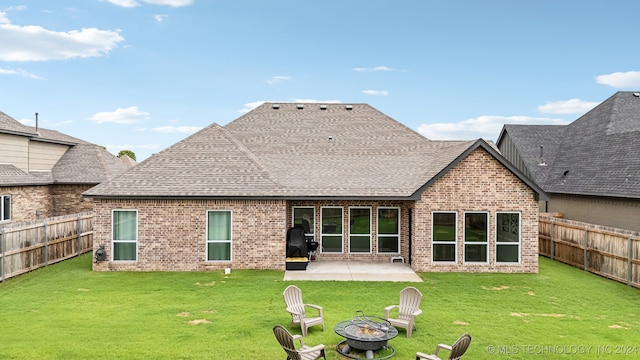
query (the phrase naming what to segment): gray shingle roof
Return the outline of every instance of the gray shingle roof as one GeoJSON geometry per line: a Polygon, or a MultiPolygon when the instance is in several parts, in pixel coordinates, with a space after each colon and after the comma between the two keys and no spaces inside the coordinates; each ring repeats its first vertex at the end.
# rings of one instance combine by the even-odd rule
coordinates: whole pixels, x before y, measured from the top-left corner
{"type": "Polygon", "coordinates": [[[6,114],[0,111],[0,132],[20,135],[33,136],[37,136],[37,133],[29,127],[24,125],[12,118],[6,114]]]}
{"type": "Polygon", "coordinates": [[[540,126],[536,127],[511,125],[504,128],[517,146],[537,184],[550,193],[578,194],[587,195],[635,198],[640,198],[640,125],[640,98],[632,92],[618,92],[569,125],[562,126],[560,131],[557,126],[540,126]],[[545,158],[549,164],[545,170],[537,166],[540,145],[545,145],[545,158]]]}
{"type": "Polygon", "coordinates": [[[109,197],[217,197],[358,198],[409,198],[477,141],[431,141],[368,105],[355,103],[348,108],[345,104],[325,104],[265,103],[223,127],[214,124],[149,158],[118,178],[101,184],[85,192],[86,196],[109,197]]]}
{"type": "Polygon", "coordinates": [[[109,153],[103,148],[80,139],[52,130],[32,127],[23,125],[4,113],[0,112],[0,133],[3,133],[28,137],[31,141],[46,142],[66,145],[70,147],[55,165],[51,171],[34,171],[27,173],[9,164],[0,164],[0,186],[37,185],[43,185],[55,183],[80,184],[96,184],[122,174],[132,166],[109,153]]]}

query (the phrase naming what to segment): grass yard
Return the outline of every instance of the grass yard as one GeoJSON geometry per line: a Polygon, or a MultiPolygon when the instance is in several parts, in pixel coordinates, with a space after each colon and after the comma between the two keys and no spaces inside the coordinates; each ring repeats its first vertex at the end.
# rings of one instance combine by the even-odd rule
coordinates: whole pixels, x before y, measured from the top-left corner
{"type": "MultiPolygon", "coordinates": [[[[292,282],[284,282],[282,271],[248,271],[183,273],[95,273],[91,271],[92,257],[88,254],[0,283],[0,359],[286,359],[274,336],[271,328],[276,324],[289,325],[290,316],[285,312],[282,291],[292,282]]],[[[574,359],[625,359],[640,358],[640,291],[541,257],[539,274],[493,274],[421,273],[424,283],[361,282],[295,282],[302,290],[306,302],[324,306],[326,330],[314,326],[304,342],[310,345],[325,343],[328,359],[340,359],[334,345],[343,339],[333,332],[334,324],[354,317],[356,309],[373,316],[383,316],[385,306],[397,303],[399,290],[408,285],[417,286],[424,295],[422,304],[423,314],[417,318],[418,330],[407,340],[403,329],[390,343],[397,349],[393,359],[414,359],[416,351],[431,353],[438,342],[450,343],[466,331],[474,337],[466,359],[566,359],[567,353],[574,359]]],[[[291,333],[300,334],[299,328],[293,328],[291,333]]]]}

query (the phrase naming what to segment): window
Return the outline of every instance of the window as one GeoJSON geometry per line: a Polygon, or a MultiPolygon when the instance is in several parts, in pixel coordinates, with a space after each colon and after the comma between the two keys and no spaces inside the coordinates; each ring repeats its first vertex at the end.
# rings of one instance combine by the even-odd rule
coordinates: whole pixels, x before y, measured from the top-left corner
{"type": "Polygon", "coordinates": [[[371,253],[371,208],[351,207],[353,208],[349,208],[349,253],[371,253]]]}
{"type": "Polygon", "coordinates": [[[323,207],[321,210],[321,225],[322,253],[343,253],[343,209],[340,207],[323,207]]]}
{"type": "Polygon", "coordinates": [[[520,213],[497,213],[496,226],[496,262],[501,263],[519,263],[520,245],[520,213]]]}
{"type": "Polygon", "coordinates": [[[488,213],[469,212],[465,214],[465,262],[487,262],[488,238],[488,226],[487,222],[488,218],[488,213]]]}
{"type": "Polygon", "coordinates": [[[377,217],[377,248],[378,253],[399,253],[399,242],[400,238],[399,234],[400,230],[399,226],[400,222],[400,208],[382,208],[378,208],[377,217]]]}
{"type": "Polygon", "coordinates": [[[137,261],[137,241],[138,237],[137,220],[137,210],[114,210],[112,213],[112,253],[113,251],[112,257],[113,261],[137,261]]]}
{"type": "Polygon", "coordinates": [[[432,256],[434,262],[455,262],[457,252],[456,248],[457,236],[457,212],[435,212],[431,215],[433,219],[432,236],[433,249],[432,256]]]}
{"type": "Polygon", "coordinates": [[[315,241],[315,209],[312,207],[293,207],[293,226],[302,226],[305,230],[305,234],[307,238],[311,238],[315,241]]]}
{"type": "Polygon", "coordinates": [[[9,195],[0,195],[0,221],[7,221],[11,220],[11,196],[9,195]]]}
{"type": "Polygon", "coordinates": [[[231,261],[232,223],[232,213],[228,210],[207,211],[207,261],[231,261]]]}

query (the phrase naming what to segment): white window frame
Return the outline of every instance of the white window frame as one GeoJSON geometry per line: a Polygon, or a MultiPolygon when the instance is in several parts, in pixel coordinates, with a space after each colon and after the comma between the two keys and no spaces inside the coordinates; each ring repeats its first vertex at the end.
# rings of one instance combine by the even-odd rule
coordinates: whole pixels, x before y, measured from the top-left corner
{"type": "Polygon", "coordinates": [[[137,262],[139,259],[139,213],[137,209],[112,209],[111,224],[111,239],[112,243],[111,250],[111,258],[113,262],[129,262],[127,263],[137,262]],[[118,240],[114,240],[114,223],[113,225],[114,218],[114,214],[117,212],[135,212],[136,216],[136,239],[118,240]],[[133,241],[135,244],[135,260],[116,260],[114,252],[116,243],[132,243],[133,241]]]}
{"type": "Polygon", "coordinates": [[[521,253],[522,245],[522,216],[521,212],[515,211],[497,211],[495,219],[495,259],[497,264],[520,264],[522,252],[521,253]],[[517,242],[498,242],[498,227],[503,226],[498,220],[499,214],[517,214],[518,216],[517,242]],[[518,245],[518,262],[510,262],[498,261],[498,247],[502,245],[518,245]]]}
{"type": "Polygon", "coordinates": [[[232,262],[233,258],[233,211],[229,209],[216,209],[212,210],[207,210],[205,215],[206,217],[205,243],[205,261],[211,263],[227,263],[232,262]],[[229,240],[224,239],[222,240],[217,239],[211,240],[208,238],[209,228],[209,212],[222,212],[229,213],[229,240]],[[209,260],[208,247],[209,243],[229,243],[229,259],[219,260],[209,260]]]}
{"type": "Polygon", "coordinates": [[[353,206],[348,208],[348,232],[349,244],[348,248],[349,254],[372,254],[372,230],[373,226],[372,221],[372,207],[368,206],[353,206]],[[355,209],[367,209],[369,212],[369,233],[351,233],[351,210],[355,209]],[[359,237],[363,237],[368,236],[369,240],[368,252],[359,251],[355,251],[355,252],[351,250],[351,236],[359,237]]]}
{"type": "Polygon", "coordinates": [[[310,231],[309,233],[305,233],[305,237],[314,239],[311,241],[315,241],[315,217],[316,215],[315,210],[316,210],[314,206],[293,206],[292,209],[291,216],[292,216],[291,220],[291,224],[295,226],[295,210],[298,209],[312,209],[313,211],[313,225],[310,224],[310,231]]]}
{"type": "Polygon", "coordinates": [[[490,223],[490,216],[489,212],[485,211],[465,211],[463,217],[463,257],[464,263],[469,264],[487,264],[489,261],[489,240],[491,224],[490,223]],[[467,242],[466,229],[466,214],[485,214],[486,220],[487,222],[485,226],[486,228],[486,242],[481,242],[471,241],[467,242]],[[485,257],[487,261],[466,261],[467,245],[485,245],[486,249],[485,257]]]}
{"type": "Polygon", "coordinates": [[[432,227],[431,231],[432,249],[431,262],[437,264],[450,264],[457,263],[458,259],[458,211],[446,211],[433,211],[431,215],[432,216],[431,221],[432,227]],[[453,243],[454,247],[454,261],[443,261],[434,259],[435,253],[435,245],[451,245],[453,242],[445,241],[434,241],[433,237],[435,230],[435,214],[452,214],[455,216],[454,225],[454,239],[453,243]]]}
{"type": "Polygon", "coordinates": [[[320,242],[321,252],[325,254],[343,254],[344,252],[344,207],[340,206],[324,206],[320,208],[321,215],[320,213],[320,242]],[[342,229],[341,233],[337,234],[324,233],[323,218],[323,210],[328,208],[341,209],[341,217],[342,229]],[[329,252],[325,251],[324,246],[324,237],[327,236],[336,237],[340,236],[341,240],[340,252],[329,252]]]}
{"type": "Polygon", "coordinates": [[[376,209],[376,236],[377,234],[376,241],[377,245],[376,250],[378,254],[392,254],[390,255],[400,254],[401,250],[400,246],[401,232],[401,207],[383,206],[376,209]],[[380,210],[388,210],[390,209],[397,210],[397,214],[398,232],[395,234],[381,234],[379,226],[380,222],[380,210]],[[380,237],[395,237],[398,251],[396,252],[390,252],[380,251],[380,237]]]}
{"type": "Polygon", "coordinates": [[[11,195],[0,195],[0,222],[9,221],[11,221],[12,213],[12,200],[11,195]],[[5,199],[9,199],[9,209],[8,213],[9,213],[8,217],[5,218],[7,212],[5,208],[5,199]]]}

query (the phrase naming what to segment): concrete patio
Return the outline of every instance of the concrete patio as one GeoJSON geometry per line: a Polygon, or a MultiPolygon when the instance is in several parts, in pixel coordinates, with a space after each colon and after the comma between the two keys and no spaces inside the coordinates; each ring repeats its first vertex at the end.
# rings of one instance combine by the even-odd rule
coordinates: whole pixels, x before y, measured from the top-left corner
{"type": "Polygon", "coordinates": [[[332,262],[312,261],[308,265],[306,270],[291,270],[285,271],[284,281],[308,280],[313,281],[333,280],[334,281],[379,281],[402,282],[421,282],[423,281],[412,269],[408,264],[398,262],[390,263],[372,263],[350,262],[332,262]]]}

